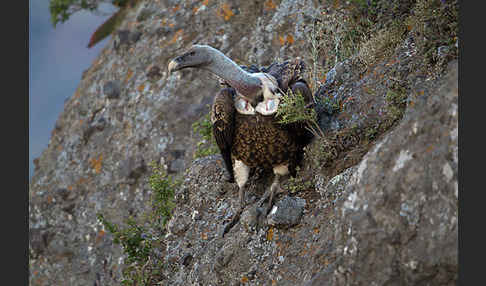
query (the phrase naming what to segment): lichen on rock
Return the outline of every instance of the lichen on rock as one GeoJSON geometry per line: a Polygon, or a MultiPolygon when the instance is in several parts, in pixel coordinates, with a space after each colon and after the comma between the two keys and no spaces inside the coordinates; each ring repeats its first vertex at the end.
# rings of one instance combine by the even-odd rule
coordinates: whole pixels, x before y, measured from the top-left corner
{"type": "Polygon", "coordinates": [[[134,277],[165,285],[363,285],[435,283],[454,286],[458,278],[458,134],[457,41],[454,37],[456,1],[350,1],[326,6],[315,1],[230,1],[140,1],[126,12],[125,19],[92,66],[85,71],[76,92],[67,100],[52,132],[49,145],[35,162],[36,168],[29,187],[29,279],[31,285],[119,285],[129,272],[134,277]],[[191,70],[169,75],[165,68],[172,57],[195,42],[212,45],[242,64],[265,66],[276,60],[300,57],[306,62],[317,105],[318,124],[325,134],[308,145],[296,179],[284,178],[281,185],[290,188],[275,197],[275,211],[264,217],[257,203],[271,183],[272,173],[256,169],[248,183],[247,206],[240,220],[223,239],[220,234],[225,223],[233,215],[238,196],[237,185],[226,182],[222,157],[218,154],[193,158],[201,138],[192,128],[193,123],[208,113],[208,107],[219,88],[218,80],[201,71],[191,70]],[[151,209],[150,167],[151,162],[159,163],[166,172],[181,180],[174,192],[172,216],[165,224],[156,224],[157,219],[141,220],[151,209]],[[125,226],[128,218],[146,222],[140,236],[151,245],[146,265],[126,265],[127,253],[113,241],[114,236],[98,219],[99,212],[114,225],[125,226]],[[352,45],[365,30],[374,36],[393,22],[391,11],[410,26],[400,26],[387,47],[373,47],[374,39],[365,37],[366,45],[352,45]],[[348,20],[321,30],[332,34],[323,34],[312,42],[309,36],[316,23],[332,22],[337,16],[348,20]],[[372,18],[351,30],[356,20],[364,15],[372,18]],[[443,31],[430,41],[417,37],[421,32],[434,37],[434,32],[443,31]],[[439,21],[424,26],[423,20],[430,16],[439,21]],[[361,46],[376,54],[358,53],[361,46]],[[313,51],[313,42],[322,48],[313,51]]]}

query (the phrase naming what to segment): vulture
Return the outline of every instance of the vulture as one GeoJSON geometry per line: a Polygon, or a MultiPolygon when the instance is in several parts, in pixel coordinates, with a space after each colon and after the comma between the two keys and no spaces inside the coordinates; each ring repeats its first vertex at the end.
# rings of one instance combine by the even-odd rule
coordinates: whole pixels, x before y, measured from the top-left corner
{"type": "Polygon", "coordinates": [[[214,137],[223,158],[225,167],[229,175],[227,180],[231,182],[236,181],[239,189],[239,207],[231,222],[227,224],[223,231],[223,236],[238,221],[239,217],[245,206],[244,189],[250,174],[250,169],[258,167],[273,171],[274,179],[270,189],[261,201],[270,198],[265,211],[266,215],[272,206],[275,190],[280,188],[279,183],[280,177],[289,174],[295,178],[296,169],[303,155],[303,147],[309,143],[313,136],[303,123],[281,124],[276,114],[282,96],[289,88],[294,93],[302,94],[307,104],[306,108],[313,108],[312,94],[306,81],[302,78],[304,66],[303,60],[298,59],[272,64],[266,68],[240,66],[220,51],[208,45],[193,45],[189,50],[171,60],[168,65],[168,73],[188,68],[196,68],[208,71],[220,78],[222,89],[215,95],[211,109],[211,120],[214,137]]]}

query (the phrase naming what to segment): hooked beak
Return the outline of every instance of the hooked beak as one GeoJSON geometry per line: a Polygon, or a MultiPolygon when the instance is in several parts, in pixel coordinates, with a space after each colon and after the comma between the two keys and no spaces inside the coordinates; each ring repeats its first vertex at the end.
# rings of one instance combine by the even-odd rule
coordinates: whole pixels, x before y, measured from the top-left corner
{"type": "Polygon", "coordinates": [[[168,72],[170,76],[171,72],[179,70],[178,59],[179,58],[174,58],[176,59],[171,60],[168,65],[168,72]]]}

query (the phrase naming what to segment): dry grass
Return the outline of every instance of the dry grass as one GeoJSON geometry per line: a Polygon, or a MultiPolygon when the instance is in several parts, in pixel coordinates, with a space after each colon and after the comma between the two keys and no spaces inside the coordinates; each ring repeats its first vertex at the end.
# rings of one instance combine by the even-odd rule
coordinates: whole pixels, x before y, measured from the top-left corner
{"type": "Polygon", "coordinates": [[[367,66],[371,65],[384,58],[391,56],[398,44],[400,44],[404,39],[406,28],[405,24],[398,22],[394,22],[390,27],[386,27],[374,33],[368,40],[363,42],[361,45],[357,56],[360,61],[367,66]]]}

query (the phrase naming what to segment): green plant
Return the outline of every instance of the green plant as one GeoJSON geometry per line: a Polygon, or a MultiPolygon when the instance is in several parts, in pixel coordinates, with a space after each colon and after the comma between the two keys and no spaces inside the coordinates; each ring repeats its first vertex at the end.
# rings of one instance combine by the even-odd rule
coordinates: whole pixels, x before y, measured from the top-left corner
{"type": "Polygon", "coordinates": [[[286,188],[289,192],[293,194],[307,190],[313,188],[313,182],[310,180],[306,180],[302,177],[290,177],[286,183],[286,188]]]}
{"type": "Polygon", "coordinates": [[[212,128],[212,124],[210,120],[210,113],[208,113],[192,124],[193,132],[201,137],[201,140],[197,143],[195,152],[193,157],[196,158],[205,157],[219,152],[216,142],[214,138],[212,128]]]}
{"type": "Polygon", "coordinates": [[[98,8],[101,3],[109,3],[121,7],[125,6],[130,0],[50,0],[49,5],[49,9],[51,16],[51,21],[54,27],[60,22],[62,23],[68,20],[73,14],[82,10],[86,10],[92,12],[99,12],[98,8]]]}
{"type": "Polygon", "coordinates": [[[393,122],[401,118],[402,118],[403,115],[405,111],[407,100],[407,95],[404,89],[399,88],[401,89],[393,90],[388,90],[385,99],[387,103],[387,111],[390,118],[393,122]]]}
{"type": "Polygon", "coordinates": [[[290,88],[286,93],[282,93],[276,115],[278,119],[277,123],[284,124],[302,123],[306,125],[306,128],[316,136],[324,137],[323,132],[319,126],[317,122],[317,115],[314,109],[309,107],[305,101],[304,96],[300,93],[294,93],[290,88]]]}
{"type": "Polygon", "coordinates": [[[121,8],[110,17],[102,24],[99,26],[91,36],[88,44],[88,48],[93,46],[111,34],[120,24],[124,18],[127,10],[122,8],[129,6],[127,5],[133,6],[139,0],[49,0],[49,9],[51,16],[51,22],[55,28],[58,23],[62,23],[68,20],[71,16],[77,12],[84,10],[101,15],[105,15],[107,14],[99,10],[99,5],[103,3],[108,3],[121,8]]]}
{"type": "Polygon", "coordinates": [[[116,244],[121,244],[124,252],[127,256],[126,263],[130,264],[135,262],[144,263],[147,261],[152,245],[152,238],[150,234],[132,218],[128,218],[125,222],[127,226],[123,228],[116,224],[110,222],[100,213],[96,215],[98,219],[113,236],[113,242],[116,244]]]}
{"type": "Polygon", "coordinates": [[[149,179],[149,184],[152,190],[151,204],[152,208],[141,215],[138,221],[134,217],[129,217],[125,222],[125,226],[121,226],[106,219],[103,214],[98,213],[97,217],[104,227],[113,237],[113,242],[122,246],[123,252],[126,256],[122,285],[154,285],[160,278],[161,271],[160,270],[163,266],[163,259],[153,250],[161,244],[161,235],[165,232],[164,227],[172,215],[175,204],[174,200],[175,190],[179,185],[180,181],[168,176],[161,165],[151,163],[152,173],[149,179]]]}
{"type": "Polygon", "coordinates": [[[180,182],[167,175],[161,166],[154,163],[149,164],[152,168],[152,173],[149,179],[149,183],[153,192],[152,199],[152,205],[153,209],[150,218],[156,218],[159,220],[162,227],[165,226],[169,219],[171,218],[172,212],[175,206],[174,197],[175,193],[175,189],[179,186],[180,182]]]}

